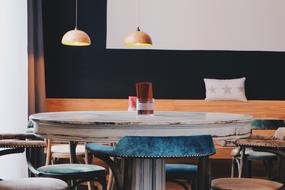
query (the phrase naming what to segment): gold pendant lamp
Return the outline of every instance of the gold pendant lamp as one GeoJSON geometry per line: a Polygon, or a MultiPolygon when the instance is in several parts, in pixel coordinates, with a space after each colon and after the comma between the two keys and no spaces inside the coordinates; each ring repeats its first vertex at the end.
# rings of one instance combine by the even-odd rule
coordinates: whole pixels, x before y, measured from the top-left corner
{"type": "Polygon", "coordinates": [[[150,36],[146,33],[141,31],[140,30],[139,26],[138,26],[136,31],[131,33],[125,38],[124,42],[126,46],[150,46],[152,45],[152,41],[150,36]]]}
{"type": "Polygon", "coordinates": [[[81,30],[79,30],[77,29],[78,17],[78,0],[76,0],[76,12],[75,29],[73,30],[71,30],[65,33],[63,37],[61,42],[63,45],[72,46],[87,46],[91,45],[91,40],[87,33],[81,30]]]}
{"type": "Polygon", "coordinates": [[[150,36],[146,33],[140,30],[139,21],[139,11],[140,13],[139,4],[139,0],[137,0],[137,30],[134,32],[132,32],[128,35],[127,36],[124,41],[125,46],[129,46],[127,47],[134,46],[152,46],[152,40],[150,36]]]}

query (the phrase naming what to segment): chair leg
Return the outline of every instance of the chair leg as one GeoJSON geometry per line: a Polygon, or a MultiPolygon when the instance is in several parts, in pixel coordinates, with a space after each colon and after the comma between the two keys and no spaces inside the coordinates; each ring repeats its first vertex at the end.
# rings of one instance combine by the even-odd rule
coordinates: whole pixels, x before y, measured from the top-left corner
{"type": "Polygon", "coordinates": [[[49,139],[47,139],[46,154],[46,161],[45,165],[50,165],[51,163],[51,140],[49,139]]]}
{"type": "Polygon", "coordinates": [[[68,183],[69,188],[70,186],[70,190],[77,190],[77,188],[76,184],[74,180],[69,180],[68,183]]]}
{"type": "Polygon", "coordinates": [[[99,181],[102,187],[102,190],[107,190],[107,185],[106,176],[105,175],[103,176],[98,177],[98,181],[99,181]]]}
{"type": "Polygon", "coordinates": [[[250,178],[252,175],[252,161],[250,160],[246,160],[245,163],[245,177],[250,178]]]}
{"type": "Polygon", "coordinates": [[[211,188],[211,167],[209,162],[209,158],[207,157],[200,157],[198,163],[197,185],[198,188],[196,189],[201,190],[210,190],[211,188]]]}
{"type": "Polygon", "coordinates": [[[245,149],[245,147],[241,147],[241,153],[239,165],[239,176],[237,177],[242,178],[240,177],[244,176],[244,171],[243,173],[244,170],[246,158],[244,157],[246,157],[245,152],[246,147],[245,149]]]}
{"type": "Polygon", "coordinates": [[[191,181],[191,190],[198,190],[197,187],[197,178],[195,175],[191,181]]]}
{"type": "MultiPolygon", "coordinates": [[[[92,155],[90,155],[88,151],[85,149],[85,157],[84,158],[85,164],[90,164],[92,161],[92,155]]],[[[88,186],[88,190],[94,190],[94,181],[89,181],[87,182],[88,186]]]]}
{"type": "Polygon", "coordinates": [[[232,160],[231,175],[232,179],[234,176],[235,170],[235,166],[237,166],[238,177],[241,176],[241,171],[242,173],[240,163],[240,157],[233,157],[232,160]]]}
{"type": "Polygon", "coordinates": [[[231,178],[235,177],[234,176],[235,168],[235,158],[232,158],[231,167],[231,178]]]}
{"type": "Polygon", "coordinates": [[[98,188],[95,190],[103,190],[103,188],[101,184],[99,182],[95,181],[94,184],[95,182],[95,186],[98,188]]]}
{"type": "Polygon", "coordinates": [[[107,186],[107,190],[114,190],[115,187],[114,178],[113,174],[111,169],[109,169],[108,181],[107,186]]]}
{"type": "Polygon", "coordinates": [[[269,160],[263,160],[263,162],[265,169],[267,172],[267,177],[268,179],[272,179],[273,178],[272,173],[273,160],[271,159],[267,159],[269,160]]]}
{"type": "Polygon", "coordinates": [[[94,181],[88,181],[88,190],[94,190],[94,181]]]}

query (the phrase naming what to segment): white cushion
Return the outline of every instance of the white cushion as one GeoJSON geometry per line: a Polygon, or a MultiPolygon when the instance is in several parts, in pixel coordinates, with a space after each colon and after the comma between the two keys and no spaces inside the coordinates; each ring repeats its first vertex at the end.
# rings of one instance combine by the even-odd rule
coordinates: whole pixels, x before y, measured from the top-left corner
{"type": "Polygon", "coordinates": [[[247,99],[245,95],[245,77],[241,78],[233,79],[208,79],[206,78],[204,79],[206,91],[206,96],[205,100],[230,100],[247,101],[247,99]]]}
{"type": "Polygon", "coordinates": [[[285,140],[285,127],[279,127],[275,132],[275,133],[274,137],[279,140],[285,140]]]}

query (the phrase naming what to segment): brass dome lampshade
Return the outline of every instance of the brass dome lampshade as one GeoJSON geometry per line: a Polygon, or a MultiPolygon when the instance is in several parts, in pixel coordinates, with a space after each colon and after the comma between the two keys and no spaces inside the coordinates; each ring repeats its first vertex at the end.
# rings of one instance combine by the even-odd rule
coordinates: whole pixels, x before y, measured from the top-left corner
{"type": "Polygon", "coordinates": [[[139,25],[140,15],[139,0],[137,0],[137,16],[136,14],[137,20],[137,30],[134,32],[130,32],[132,33],[128,34],[124,40],[124,42],[125,46],[129,47],[134,46],[152,46],[152,41],[151,36],[146,33],[140,30],[140,23],[139,25]]]}
{"type": "Polygon", "coordinates": [[[61,41],[61,42],[63,45],[72,46],[87,46],[91,45],[91,40],[87,33],[81,30],[79,30],[77,29],[78,17],[78,0],[76,0],[76,12],[75,29],[73,30],[71,30],[65,33],[61,41]]]}
{"type": "Polygon", "coordinates": [[[152,40],[150,36],[146,33],[141,31],[139,27],[138,26],[136,31],[131,33],[125,38],[124,42],[126,46],[151,46],[152,44],[152,40]]]}

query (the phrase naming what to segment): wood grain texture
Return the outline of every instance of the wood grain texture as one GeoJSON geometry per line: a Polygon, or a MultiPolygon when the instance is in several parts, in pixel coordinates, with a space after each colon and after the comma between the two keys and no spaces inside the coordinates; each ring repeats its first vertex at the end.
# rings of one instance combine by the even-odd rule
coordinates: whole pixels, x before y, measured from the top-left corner
{"type": "MultiPolygon", "coordinates": [[[[257,100],[250,100],[246,102],[234,101],[216,101],[194,100],[164,100],[155,100],[156,111],[180,111],[203,112],[223,112],[230,113],[249,114],[257,118],[276,118],[285,119],[285,101],[257,100]]],[[[127,110],[128,106],[128,99],[67,99],[47,98],[46,101],[46,111],[94,111],[98,110],[102,111],[121,110],[127,110]]]]}
{"type": "Polygon", "coordinates": [[[278,190],[282,185],[283,184],[279,183],[273,181],[261,179],[247,178],[218,178],[220,179],[216,179],[212,180],[212,187],[216,190],[257,190],[255,189],[264,190],[278,190]]]}

